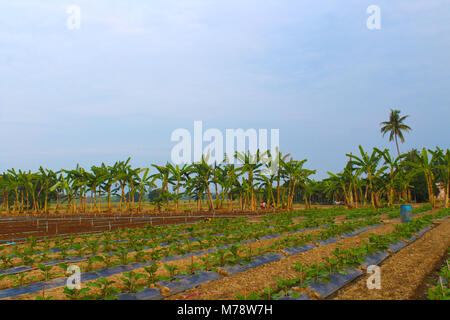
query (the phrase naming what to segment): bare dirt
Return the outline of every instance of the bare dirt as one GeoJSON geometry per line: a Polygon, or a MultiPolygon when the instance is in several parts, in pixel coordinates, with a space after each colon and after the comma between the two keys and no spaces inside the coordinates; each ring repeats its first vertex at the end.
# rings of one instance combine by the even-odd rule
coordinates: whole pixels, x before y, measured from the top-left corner
{"type": "Polygon", "coordinates": [[[441,223],[432,230],[426,233],[419,239],[386,260],[380,265],[381,269],[381,290],[374,289],[370,290],[367,287],[367,281],[368,275],[365,275],[341,290],[335,294],[332,298],[338,300],[406,300],[419,298],[417,292],[428,276],[442,259],[446,251],[450,244],[450,220],[441,223]]]}

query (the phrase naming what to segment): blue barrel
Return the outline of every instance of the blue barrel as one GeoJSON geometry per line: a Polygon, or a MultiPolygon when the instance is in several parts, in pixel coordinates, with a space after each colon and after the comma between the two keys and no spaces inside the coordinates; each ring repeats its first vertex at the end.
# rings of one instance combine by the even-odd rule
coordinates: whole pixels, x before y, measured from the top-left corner
{"type": "Polygon", "coordinates": [[[402,223],[409,222],[412,214],[412,205],[400,205],[400,219],[402,223]]]}

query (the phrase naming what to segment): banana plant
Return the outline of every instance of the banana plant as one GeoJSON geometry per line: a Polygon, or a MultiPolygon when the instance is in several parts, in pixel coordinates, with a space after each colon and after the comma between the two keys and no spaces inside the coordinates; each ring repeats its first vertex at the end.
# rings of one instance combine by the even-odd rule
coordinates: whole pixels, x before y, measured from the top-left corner
{"type": "Polygon", "coordinates": [[[27,281],[31,281],[37,278],[35,277],[28,277],[27,279],[28,273],[24,272],[16,274],[0,275],[0,281],[5,278],[7,278],[13,280],[13,287],[21,287],[25,285],[27,281]]]}
{"type": "Polygon", "coordinates": [[[11,268],[13,267],[13,263],[12,260],[14,256],[13,254],[3,255],[4,254],[0,255],[0,259],[2,263],[1,265],[1,269],[6,269],[11,268]]]}
{"type": "Polygon", "coordinates": [[[110,281],[103,277],[101,277],[95,281],[86,283],[88,287],[97,289],[101,292],[98,294],[93,294],[92,297],[97,300],[118,300],[118,297],[114,294],[119,294],[121,291],[117,288],[112,285],[117,282],[113,281],[110,281]]]}
{"type": "Polygon", "coordinates": [[[123,277],[119,278],[123,281],[124,286],[127,288],[127,292],[132,293],[136,293],[144,289],[146,287],[137,285],[137,282],[141,279],[147,277],[143,274],[138,273],[132,271],[123,273],[123,277]]]}
{"type": "Polygon", "coordinates": [[[367,152],[366,153],[360,144],[359,149],[360,153],[360,157],[356,156],[352,154],[345,154],[351,159],[350,164],[358,167],[360,171],[365,173],[369,181],[369,188],[371,195],[371,200],[373,208],[378,208],[378,204],[376,198],[376,193],[374,187],[374,178],[382,174],[387,168],[387,166],[383,166],[378,169],[379,162],[382,156],[375,150],[373,150],[370,156],[367,152]]]}
{"type": "Polygon", "coordinates": [[[41,272],[42,277],[42,281],[47,281],[54,276],[58,275],[58,273],[54,273],[50,272],[56,267],[52,265],[47,266],[40,263],[37,266],[37,267],[41,272]]]}
{"type": "Polygon", "coordinates": [[[146,267],[144,267],[144,269],[147,273],[147,286],[150,287],[150,286],[155,284],[156,278],[156,273],[158,269],[158,265],[156,263],[152,263],[150,266],[146,267]]]}
{"type": "Polygon", "coordinates": [[[167,163],[166,168],[171,176],[167,181],[172,184],[174,185],[175,191],[174,197],[175,203],[175,210],[178,210],[179,205],[180,193],[180,189],[181,185],[184,180],[185,176],[191,172],[192,168],[189,164],[184,164],[180,169],[180,165],[175,165],[175,166],[169,163],[167,163]]]}
{"type": "Polygon", "coordinates": [[[85,287],[87,288],[75,289],[77,288],[69,289],[66,285],[63,290],[63,292],[67,298],[68,298],[71,300],[88,300],[90,297],[88,295],[90,288],[85,287]]]}
{"type": "Polygon", "coordinates": [[[174,279],[177,274],[178,268],[178,266],[176,265],[163,264],[164,268],[169,272],[169,279],[172,280],[174,279]]]}

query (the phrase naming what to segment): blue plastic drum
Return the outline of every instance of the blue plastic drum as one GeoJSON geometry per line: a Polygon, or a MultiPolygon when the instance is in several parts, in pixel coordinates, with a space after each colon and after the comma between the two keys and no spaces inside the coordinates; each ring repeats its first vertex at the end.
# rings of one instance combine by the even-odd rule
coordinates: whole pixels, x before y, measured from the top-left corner
{"type": "Polygon", "coordinates": [[[412,205],[400,205],[400,220],[402,223],[409,222],[412,215],[412,205]]]}

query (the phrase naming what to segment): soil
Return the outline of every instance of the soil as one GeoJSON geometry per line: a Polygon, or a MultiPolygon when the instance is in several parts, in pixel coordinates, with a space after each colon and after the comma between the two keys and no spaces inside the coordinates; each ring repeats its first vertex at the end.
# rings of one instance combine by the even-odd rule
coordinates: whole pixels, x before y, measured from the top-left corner
{"type": "Polygon", "coordinates": [[[442,259],[435,264],[432,270],[425,279],[422,283],[416,290],[412,299],[415,300],[428,300],[428,289],[433,288],[435,285],[432,283],[437,283],[439,278],[439,274],[442,268],[447,265],[446,261],[450,259],[450,254],[447,248],[447,254],[444,255],[442,259]]]}
{"type": "Polygon", "coordinates": [[[450,245],[450,220],[442,222],[432,230],[426,233],[419,239],[390,257],[381,264],[381,290],[369,290],[366,284],[368,275],[365,275],[340,290],[330,298],[338,300],[399,300],[422,299],[421,291],[425,289],[424,284],[427,278],[433,271],[443,258],[447,249],[450,245]]]}
{"type": "Polygon", "coordinates": [[[32,236],[36,238],[41,238],[46,237],[50,238],[65,235],[85,233],[93,233],[118,229],[119,228],[125,228],[142,227],[146,225],[162,225],[199,222],[206,219],[244,216],[249,217],[259,217],[268,213],[264,211],[262,212],[237,212],[217,213],[215,216],[209,212],[201,212],[181,214],[165,213],[167,214],[113,215],[72,215],[58,216],[54,215],[40,216],[0,217],[0,243],[11,242],[22,242],[26,238],[32,236]]]}
{"type": "Polygon", "coordinates": [[[275,262],[266,264],[214,281],[203,284],[197,287],[176,295],[169,297],[170,300],[187,299],[204,300],[219,299],[232,300],[236,299],[235,294],[239,294],[246,295],[256,291],[260,291],[269,286],[274,289],[277,285],[276,277],[287,278],[294,278],[299,276],[298,272],[291,268],[296,262],[311,264],[322,261],[322,257],[329,256],[338,247],[343,249],[359,245],[361,245],[363,240],[368,238],[370,233],[381,234],[387,234],[394,230],[393,224],[386,224],[358,235],[326,245],[320,246],[311,250],[287,257],[275,262]]]}
{"type": "MultiPolygon", "coordinates": [[[[168,262],[164,262],[158,261],[157,263],[159,267],[156,276],[168,276],[168,273],[163,266],[164,264],[169,265],[174,265],[178,266],[179,270],[185,270],[190,263],[197,263],[201,264],[202,262],[200,258],[205,256],[204,254],[193,257],[181,259],[168,262]]],[[[242,251],[248,248],[255,250],[264,246],[268,246],[274,242],[283,239],[286,235],[277,238],[267,239],[240,246],[242,251]]],[[[63,293],[63,288],[55,288],[47,290],[47,294],[52,296],[56,300],[67,299],[63,293]]],[[[34,293],[9,298],[6,300],[33,300],[38,294],[34,293]]],[[[111,281],[115,281],[120,287],[122,274],[116,274],[105,278],[111,281]]],[[[0,289],[12,287],[13,280],[5,279],[0,282],[0,289]]],[[[41,274],[40,270],[35,270],[29,273],[27,277],[35,277],[39,278],[41,274]]],[[[103,263],[94,263],[92,268],[96,269],[103,267],[103,263]]],[[[301,232],[305,234],[315,233],[323,229],[318,229],[301,232]]],[[[133,272],[141,273],[145,273],[144,268],[138,268],[133,270],[133,272]]],[[[87,264],[83,262],[76,265],[82,268],[87,264]]],[[[128,257],[131,261],[135,253],[130,253],[128,257]]],[[[63,273],[62,269],[57,268],[55,272],[63,273]]],[[[86,287],[86,283],[82,283],[82,287],[86,287]]],[[[121,289],[124,289],[122,284],[121,289]]]]}

